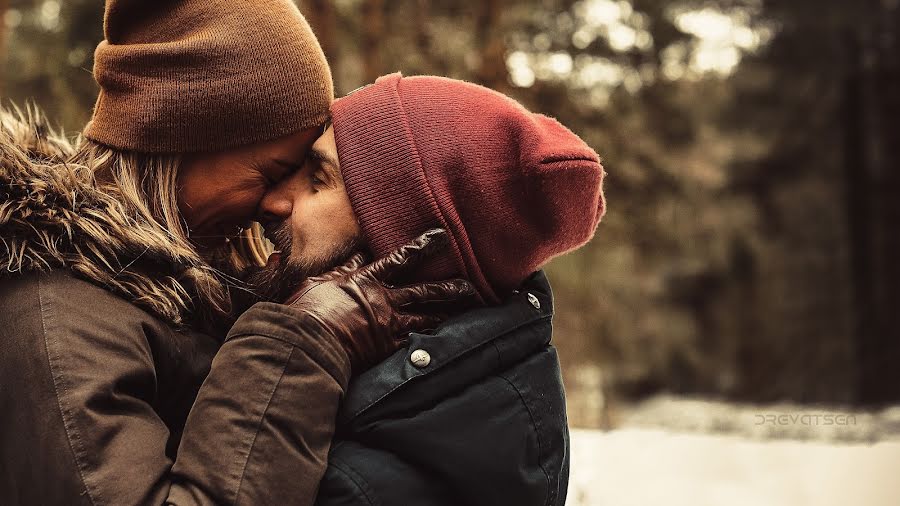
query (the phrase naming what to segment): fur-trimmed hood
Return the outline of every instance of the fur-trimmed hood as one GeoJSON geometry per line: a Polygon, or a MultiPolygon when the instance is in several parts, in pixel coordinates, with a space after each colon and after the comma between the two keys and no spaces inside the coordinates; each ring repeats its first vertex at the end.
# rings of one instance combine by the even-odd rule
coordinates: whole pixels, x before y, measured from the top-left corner
{"type": "Polygon", "coordinates": [[[91,169],[68,161],[76,153],[72,143],[49,128],[45,119],[35,108],[24,110],[0,110],[0,278],[24,273],[66,269],[81,278],[103,287],[176,326],[194,318],[194,313],[201,313],[193,287],[209,276],[210,267],[197,260],[196,255],[177,246],[162,228],[130,212],[112,196],[98,188],[91,169]]]}

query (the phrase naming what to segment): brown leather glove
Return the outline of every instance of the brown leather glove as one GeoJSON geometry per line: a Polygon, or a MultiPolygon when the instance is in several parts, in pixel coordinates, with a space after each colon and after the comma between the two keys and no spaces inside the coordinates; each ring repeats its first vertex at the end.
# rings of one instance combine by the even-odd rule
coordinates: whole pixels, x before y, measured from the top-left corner
{"type": "Polygon", "coordinates": [[[444,303],[472,298],[475,294],[475,288],[466,280],[454,280],[416,284],[395,288],[385,284],[390,278],[416,266],[447,241],[446,231],[435,229],[427,232],[408,244],[366,266],[364,256],[359,252],[342,266],[320,276],[307,278],[285,303],[302,311],[320,327],[319,331],[328,332],[339,341],[349,357],[353,373],[357,374],[385,359],[398,349],[408,332],[435,327],[442,319],[441,315],[407,312],[410,305],[426,303],[444,303]]]}

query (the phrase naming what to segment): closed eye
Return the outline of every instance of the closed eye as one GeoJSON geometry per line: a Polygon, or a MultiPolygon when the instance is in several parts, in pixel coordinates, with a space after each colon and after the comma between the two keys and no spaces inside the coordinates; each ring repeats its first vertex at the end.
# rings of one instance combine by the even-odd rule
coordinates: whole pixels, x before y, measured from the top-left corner
{"type": "Polygon", "coordinates": [[[282,169],[278,173],[277,179],[267,172],[265,175],[266,177],[272,185],[278,184],[282,180],[288,177],[302,168],[303,164],[299,163],[290,162],[278,159],[274,159],[274,163],[282,169]]]}
{"type": "Polygon", "coordinates": [[[339,178],[338,165],[334,159],[326,153],[317,149],[314,145],[307,156],[310,161],[315,164],[316,169],[313,171],[315,178],[314,183],[319,184],[319,183],[329,185],[334,184],[335,180],[339,178]]]}

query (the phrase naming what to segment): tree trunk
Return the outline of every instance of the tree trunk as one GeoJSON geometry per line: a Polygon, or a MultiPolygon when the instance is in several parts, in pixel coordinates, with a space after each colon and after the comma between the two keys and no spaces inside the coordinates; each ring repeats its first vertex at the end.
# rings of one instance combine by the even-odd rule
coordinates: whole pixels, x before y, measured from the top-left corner
{"type": "Polygon", "coordinates": [[[384,71],[381,53],[381,47],[384,39],[385,27],[385,18],[384,13],[385,7],[384,0],[364,0],[362,8],[362,42],[363,46],[362,51],[365,84],[374,82],[384,71]]]}
{"type": "Polygon", "coordinates": [[[873,241],[876,255],[873,260],[876,264],[875,280],[876,284],[875,299],[878,326],[870,337],[871,343],[870,370],[872,375],[863,383],[867,400],[878,403],[900,400],[900,297],[900,169],[900,66],[897,60],[897,52],[900,48],[896,38],[900,35],[900,9],[887,7],[885,2],[880,2],[881,14],[878,18],[881,26],[876,39],[877,62],[874,72],[874,87],[877,103],[873,112],[877,114],[877,125],[880,135],[879,159],[873,166],[871,190],[876,203],[873,241]]]}
{"type": "Polygon", "coordinates": [[[897,38],[900,34],[900,10],[870,4],[874,14],[872,24],[857,31],[855,53],[859,62],[846,87],[847,176],[854,273],[857,305],[857,346],[859,361],[859,398],[863,403],[876,405],[900,400],[900,316],[896,313],[900,307],[900,197],[900,120],[900,65],[896,62],[897,38]]]}
{"type": "Polygon", "coordinates": [[[428,0],[416,0],[416,44],[419,49],[419,53],[424,55],[430,66],[433,59],[431,53],[431,2],[428,0]]]}
{"type": "Polygon", "coordinates": [[[332,67],[335,66],[338,55],[336,33],[336,13],[333,0],[305,0],[304,5],[304,12],[317,37],[322,48],[332,67]]]}
{"type": "Polygon", "coordinates": [[[844,82],[842,117],[844,136],[844,173],[850,246],[850,258],[853,287],[854,334],[858,356],[857,368],[859,372],[857,397],[864,397],[862,384],[868,382],[865,364],[869,359],[869,336],[873,335],[876,318],[872,297],[874,293],[870,241],[872,235],[868,195],[871,157],[866,156],[866,120],[868,109],[863,98],[872,94],[864,92],[868,80],[866,71],[862,65],[866,43],[861,33],[853,33],[848,36],[848,54],[852,61],[848,62],[849,73],[844,82]]]}
{"type": "Polygon", "coordinates": [[[0,0],[0,97],[4,95],[5,86],[7,59],[7,49],[6,44],[7,32],[5,18],[6,13],[9,7],[9,0],[0,0]]]}
{"type": "Polygon", "coordinates": [[[481,55],[481,63],[477,73],[477,80],[483,85],[501,92],[509,92],[508,77],[508,72],[505,59],[506,55],[506,49],[502,34],[501,23],[503,0],[483,0],[477,23],[477,32],[481,55]]]}

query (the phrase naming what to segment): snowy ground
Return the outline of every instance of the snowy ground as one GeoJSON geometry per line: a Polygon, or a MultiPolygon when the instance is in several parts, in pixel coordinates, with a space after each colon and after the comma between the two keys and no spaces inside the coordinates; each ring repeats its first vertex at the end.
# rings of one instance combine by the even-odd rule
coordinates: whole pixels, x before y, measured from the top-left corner
{"type": "Polygon", "coordinates": [[[572,471],[567,506],[773,506],[900,506],[900,441],[889,441],[872,444],[837,445],[805,441],[757,441],[730,436],[669,433],[657,430],[627,429],[607,432],[575,430],[572,434],[572,471]]]}
{"type": "Polygon", "coordinates": [[[900,412],[895,408],[872,414],[831,411],[821,409],[784,406],[767,407],[738,406],[702,401],[661,399],[630,412],[618,429],[610,431],[572,430],[572,471],[567,506],[900,506],[900,412]]]}

